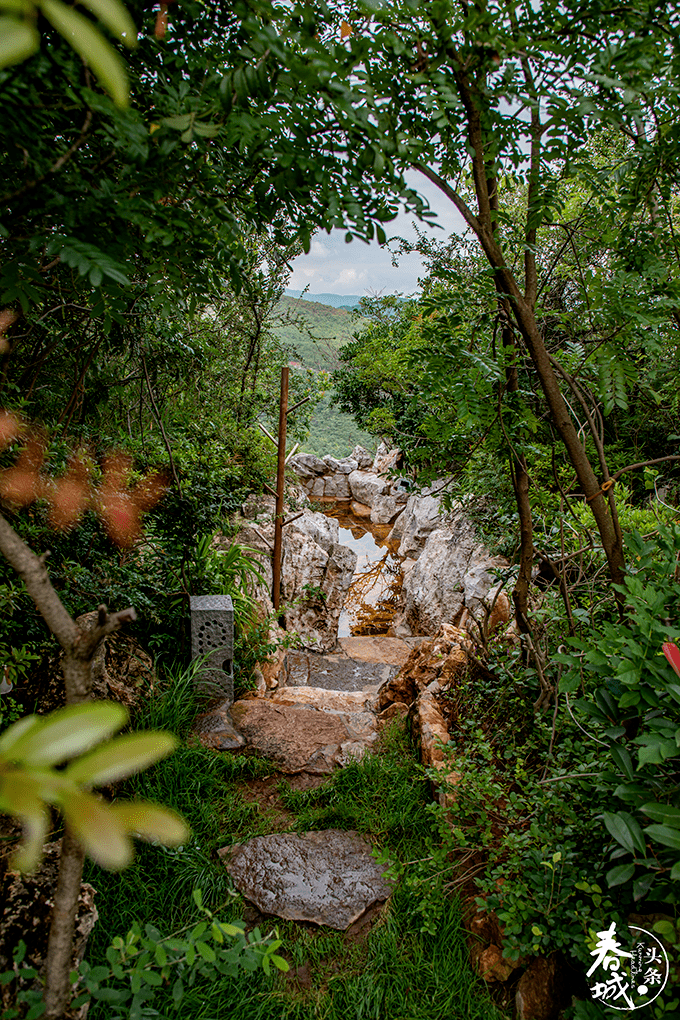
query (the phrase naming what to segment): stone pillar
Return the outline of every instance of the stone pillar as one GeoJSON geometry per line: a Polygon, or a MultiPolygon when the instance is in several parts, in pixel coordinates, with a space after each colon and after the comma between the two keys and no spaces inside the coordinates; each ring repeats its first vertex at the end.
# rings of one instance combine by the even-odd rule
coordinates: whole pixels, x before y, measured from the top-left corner
{"type": "Polygon", "coordinates": [[[228,702],[232,703],[234,699],[233,680],[233,607],[231,597],[227,595],[210,595],[190,597],[192,661],[209,653],[198,679],[199,684],[207,686],[216,692],[221,691],[228,702]]]}

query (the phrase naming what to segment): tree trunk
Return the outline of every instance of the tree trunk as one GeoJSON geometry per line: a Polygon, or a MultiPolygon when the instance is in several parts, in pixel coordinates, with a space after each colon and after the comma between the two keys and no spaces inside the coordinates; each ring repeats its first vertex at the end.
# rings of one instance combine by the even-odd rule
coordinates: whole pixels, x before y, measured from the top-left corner
{"type": "MultiPolygon", "coordinates": [[[[39,612],[62,647],[64,655],[63,669],[67,704],[77,704],[90,699],[92,684],[92,662],[98,647],[106,635],[120,629],[121,625],[137,618],[134,609],[128,609],[110,616],[104,605],[100,606],[97,620],[91,630],[84,630],[71,618],[51,584],[45,565],[45,557],[39,557],[23,542],[5,519],[0,515],[0,550],[22,579],[39,612]]],[[[49,1020],[61,1020],[70,998],[69,974],[71,969],[74,927],[81,882],[84,857],[82,849],[66,827],[62,841],[58,882],[52,914],[46,965],[45,1017],[49,1020]]]]}

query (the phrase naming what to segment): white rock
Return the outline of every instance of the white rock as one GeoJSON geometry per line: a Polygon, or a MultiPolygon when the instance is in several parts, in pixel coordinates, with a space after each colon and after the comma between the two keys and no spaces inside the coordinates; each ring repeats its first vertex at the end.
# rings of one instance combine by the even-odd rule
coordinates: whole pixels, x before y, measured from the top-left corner
{"type": "Polygon", "coordinates": [[[501,557],[492,557],[486,548],[478,542],[473,524],[467,519],[462,511],[458,511],[445,525],[431,532],[414,567],[406,573],[403,586],[404,608],[400,618],[416,633],[434,634],[444,624],[454,624],[459,618],[464,608],[478,608],[496,582],[493,570],[508,564],[501,557]]]}
{"type": "Polygon", "coordinates": [[[440,512],[441,497],[430,495],[420,495],[414,494],[408,498],[404,512],[400,519],[400,526],[401,540],[398,555],[417,559],[423,550],[428,536],[436,529],[442,526],[443,522],[440,512]]]}
{"type": "Polygon", "coordinates": [[[382,496],[388,493],[390,487],[388,482],[379,478],[372,472],[358,470],[352,472],[348,477],[352,496],[356,501],[372,507],[377,497],[382,496]]]}
{"type": "Polygon", "coordinates": [[[347,474],[335,474],[324,477],[325,486],[323,495],[325,499],[332,499],[342,501],[349,501],[351,497],[351,493],[347,474]]]}
{"type": "Polygon", "coordinates": [[[375,499],[372,509],[370,518],[373,523],[382,524],[386,524],[390,523],[404,506],[408,498],[406,493],[403,494],[382,496],[375,499]]]}
{"type": "Polygon", "coordinates": [[[357,463],[358,468],[363,470],[371,467],[373,462],[373,456],[364,447],[357,445],[352,452],[351,456],[357,463]]]}
{"type": "Polygon", "coordinates": [[[323,460],[327,465],[330,472],[348,475],[353,471],[358,469],[359,465],[356,459],[349,457],[344,458],[339,460],[329,455],[325,455],[323,460]]]}
{"type": "Polygon", "coordinates": [[[309,478],[318,475],[323,475],[329,470],[327,464],[319,458],[311,454],[301,453],[295,456],[289,461],[289,465],[294,472],[301,478],[309,478]]]}

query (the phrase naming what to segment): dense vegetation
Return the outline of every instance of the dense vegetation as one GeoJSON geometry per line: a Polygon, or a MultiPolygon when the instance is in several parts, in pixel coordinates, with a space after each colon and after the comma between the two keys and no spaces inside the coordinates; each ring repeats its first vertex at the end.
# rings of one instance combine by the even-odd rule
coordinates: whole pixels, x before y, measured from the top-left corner
{"type": "MultiPolygon", "coordinates": [[[[183,810],[193,825],[194,839],[182,851],[148,847],[132,869],[112,877],[94,872],[107,913],[90,953],[97,974],[107,971],[105,949],[133,921],[151,925],[150,943],[192,922],[191,889],[200,885],[209,911],[228,893],[214,853],[221,842],[270,826],[248,804],[240,783],[266,766],[214,757],[186,745],[195,702],[187,696],[185,618],[189,594],[229,591],[239,611],[238,658],[245,668],[267,650],[266,631],[244,589],[258,567],[245,552],[218,557],[211,536],[232,530],[233,511],[272,477],[272,451],[257,425],[276,426],[279,367],[294,359],[292,403],[311,396],[290,421],[291,438],[305,441],[314,404],[332,368],[341,408],[362,430],[400,445],[412,480],[445,477],[450,501],[464,497],[483,538],[509,559],[500,579],[512,595],[516,636],[511,644],[490,635],[480,618],[478,654],[468,676],[450,696],[452,771],[460,771],[454,815],[428,806],[423,775],[394,734],[377,755],[302,797],[282,785],[279,796],[294,825],[354,827],[372,836],[402,880],[388,919],[357,947],[285,928],[286,953],[297,964],[317,958],[310,995],[239,972],[240,960],[223,962],[228,978],[177,994],[187,1017],[209,1016],[213,1003],[248,1016],[489,1016],[460,957],[460,932],[449,892],[466,864],[476,878],[475,892],[502,920],[508,956],[556,952],[587,964],[596,927],[644,910],[670,946],[678,941],[680,686],[660,646],[680,640],[678,491],[680,294],[677,5],[572,3],[299,4],[178,2],[151,15],[142,3],[82,3],[103,25],[55,0],[3,5],[1,63],[0,338],[2,422],[0,628],[3,730],[23,713],[54,708],[65,695],[52,684],[40,701],[36,684],[53,666],[58,646],[11,567],[18,535],[40,554],[50,548],[49,574],[67,619],[105,603],[138,608],[137,635],[156,657],[161,685],[134,723],[140,729],[164,724],[181,738],[179,753],[126,785],[183,810]],[[459,211],[468,233],[445,241],[416,243],[428,269],[417,297],[364,300],[359,321],[339,309],[309,307],[312,340],[283,297],[291,258],[308,246],[314,229],[338,227],[380,242],[399,205],[429,215],[403,176],[408,169],[425,175],[459,211]],[[150,508],[142,478],[167,478],[168,494],[147,514],[143,537],[133,532],[129,510],[150,508]],[[59,517],[67,489],[74,504],[59,517]]],[[[346,453],[352,436],[327,415],[317,452],[346,453]]],[[[44,788],[28,773],[23,819],[45,823],[44,788]]],[[[0,756],[2,808],[22,804],[5,744],[0,756]]],[[[678,1002],[668,996],[654,1005],[655,1017],[677,1015],[678,1002]]],[[[598,1005],[580,1003],[576,1016],[603,1016],[598,1005]]]]}
{"type": "MultiPolygon", "coordinates": [[[[348,309],[283,295],[277,310],[282,317],[287,316],[274,330],[277,337],[291,352],[291,357],[305,368],[321,374],[322,385],[326,386],[327,374],[339,367],[338,349],[349,341],[359,326],[361,320],[351,314],[348,309]]],[[[310,421],[308,434],[301,444],[301,450],[319,456],[330,454],[339,458],[347,456],[357,444],[371,446],[372,440],[370,434],[359,428],[351,414],[342,412],[334,403],[331,392],[326,394],[317,405],[310,421]]]]}

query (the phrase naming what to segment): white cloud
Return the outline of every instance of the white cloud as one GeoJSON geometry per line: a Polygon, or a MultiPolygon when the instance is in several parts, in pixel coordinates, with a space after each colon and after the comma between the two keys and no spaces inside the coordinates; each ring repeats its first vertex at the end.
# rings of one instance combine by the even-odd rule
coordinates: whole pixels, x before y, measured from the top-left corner
{"type": "MultiPolygon", "coordinates": [[[[391,253],[375,241],[367,245],[358,239],[347,245],[344,240],[345,230],[335,230],[329,235],[322,231],[313,239],[309,254],[300,256],[293,261],[293,273],[288,285],[293,289],[302,289],[309,284],[309,294],[332,292],[341,294],[390,293],[412,293],[417,289],[419,276],[423,275],[423,262],[417,253],[401,256],[397,267],[393,266],[391,253]]],[[[417,172],[411,172],[407,177],[408,183],[428,199],[432,209],[437,212],[437,222],[442,229],[431,230],[423,223],[419,227],[443,242],[453,233],[460,233],[463,227],[462,219],[453,206],[432,183],[417,172]]],[[[388,238],[395,235],[415,240],[416,234],[413,228],[414,216],[401,214],[396,219],[384,225],[388,238]]]]}
{"type": "Polygon", "coordinates": [[[315,238],[312,241],[309,256],[311,258],[326,258],[331,254],[329,249],[320,241],[315,238]]]}

